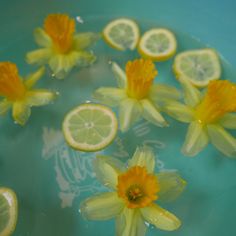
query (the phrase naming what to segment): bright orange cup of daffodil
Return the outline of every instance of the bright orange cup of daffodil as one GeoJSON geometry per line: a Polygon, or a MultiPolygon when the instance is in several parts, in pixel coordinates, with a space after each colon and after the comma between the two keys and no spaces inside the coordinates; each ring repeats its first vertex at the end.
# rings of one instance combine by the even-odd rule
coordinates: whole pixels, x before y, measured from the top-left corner
{"type": "Polygon", "coordinates": [[[214,80],[209,83],[205,91],[201,92],[187,81],[180,78],[179,79],[184,90],[184,103],[170,101],[165,107],[165,111],[174,118],[182,122],[190,123],[187,133],[185,141],[182,148],[182,152],[187,156],[195,156],[210,142],[221,152],[228,157],[236,157],[236,139],[225,129],[236,129],[236,106],[236,84],[226,80],[214,80]]]}
{"type": "Polygon", "coordinates": [[[180,95],[177,89],[163,84],[155,84],[154,80],[158,73],[153,62],[148,59],[137,59],[133,61],[129,61],[126,65],[126,69],[124,72],[114,61],[112,64],[112,70],[117,80],[118,88],[108,87],[102,87],[96,90],[94,94],[94,97],[104,104],[111,106],[119,106],[119,122],[121,131],[126,131],[137,121],[142,117],[148,121],[160,127],[164,127],[168,125],[166,121],[160,112],[166,101],[175,99],[179,99],[180,95]]]}
{"type": "Polygon", "coordinates": [[[146,146],[137,148],[133,156],[129,161],[127,167],[118,160],[107,156],[98,156],[94,162],[94,169],[96,176],[105,186],[110,188],[112,191],[99,194],[89,198],[81,203],[80,211],[86,219],[95,220],[108,220],[112,218],[116,218],[116,236],[140,236],[145,235],[147,228],[146,222],[155,226],[160,229],[170,231],[178,229],[181,224],[180,220],[174,215],[166,210],[160,207],[157,202],[173,200],[179,196],[186,186],[186,182],[181,178],[177,172],[169,171],[164,171],[154,175],[155,161],[155,157],[151,148],[146,146]]]}
{"type": "Polygon", "coordinates": [[[35,41],[41,48],[27,53],[26,57],[28,64],[40,64],[38,65],[48,64],[52,71],[54,76],[59,79],[63,79],[74,67],[79,66],[87,66],[92,64],[96,60],[96,56],[91,52],[86,50],[96,41],[100,38],[99,34],[94,33],[90,32],[82,33],[76,33],[76,23],[74,19],[65,14],[50,14],[45,19],[43,28],[36,28],[34,32],[35,41]]]}
{"type": "Polygon", "coordinates": [[[0,97],[4,97],[0,101],[0,115],[4,115],[12,107],[12,115],[15,122],[21,125],[25,124],[29,118],[31,113],[31,106],[42,106],[51,103],[56,97],[56,93],[50,91],[45,89],[31,89],[41,77],[44,73],[45,69],[43,67],[38,70],[34,73],[31,74],[24,79],[19,75],[17,67],[14,63],[8,62],[0,62],[0,97]]]}

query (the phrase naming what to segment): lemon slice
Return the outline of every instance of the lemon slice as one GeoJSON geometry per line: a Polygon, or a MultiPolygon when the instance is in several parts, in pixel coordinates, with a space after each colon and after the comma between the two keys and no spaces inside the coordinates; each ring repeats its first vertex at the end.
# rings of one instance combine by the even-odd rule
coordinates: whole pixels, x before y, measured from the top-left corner
{"type": "Polygon", "coordinates": [[[192,50],[184,52],[181,53],[176,56],[174,61],[173,68],[175,74],[177,78],[181,77],[183,79],[189,80],[192,84],[199,87],[203,87],[208,85],[209,81],[219,79],[221,75],[221,68],[219,59],[217,54],[214,50],[210,49],[202,49],[198,50],[192,50]]]}
{"type": "Polygon", "coordinates": [[[0,235],[3,236],[8,236],[12,234],[15,229],[16,224],[17,220],[17,199],[15,193],[11,190],[7,188],[0,188],[0,235]]]}
{"type": "Polygon", "coordinates": [[[105,41],[112,47],[118,50],[125,50],[127,49],[134,50],[138,44],[140,32],[139,34],[139,28],[135,21],[125,18],[121,18],[110,22],[104,29],[103,32],[103,36],[105,41]]]}
{"type": "Polygon", "coordinates": [[[138,48],[140,54],[145,58],[149,58],[155,61],[162,61],[166,60],[170,58],[175,54],[177,46],[177,43],[174,34],[170,31],[166,29],[162,28],[154,28],[144,33],[140,40],[138,48]]]}
{"type": "Polygon", "coordinates": [[[102,149],[109,145],[112,142],[116,135],[118,127],[117,119],[115,115],[112,110],[105,106],[97,104],[87,103],[89,104],[83,104],[77,107],[68,113],[65,118],[63,124],[63,130],[64,136],[68,144],[73,148],[77,150],[86,151],[97,151],[102,149]]]}

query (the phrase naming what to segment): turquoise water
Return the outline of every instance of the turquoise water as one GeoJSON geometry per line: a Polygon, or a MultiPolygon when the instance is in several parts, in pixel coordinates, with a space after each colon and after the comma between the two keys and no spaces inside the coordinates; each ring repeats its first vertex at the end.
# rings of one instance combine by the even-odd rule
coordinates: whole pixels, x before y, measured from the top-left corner
{"type": "MultiPolygon", "coordinates": [[[[19,220],[14,236],[65,236],[72,236],[79,235],[83,236],[98,235],[114,235],[114,221],[100,222],[85,221],[78,212],[79,202],[92,194],[107,190],[95,180],[90,163],[96,154],[72,151],[65,143],[61,133],[61,125],[65,114],[73,107],[88,100],[92,100],[91,93],[100,86],[115,86],[115,81],[108,62],[112,60],[118,62],[123,68],[127,60],[133,59],[139,56],[137,52],[120,52],[110,48],[101,40],[92,48],[98,56],[98,60],[92,67],[75,70],[62,82],[52,78],[49,71],[38,84],[39,87],[50,88],[59,92],[60,96],[54,104],[39,108],[33,108],[31,117],[27,125],[23,128],[14,124],[9,113],[5,118],[0,118],[0,184],[13,188],[17,193],[19,200],[19,220]]],[[[137,145],[148,144],[153,147],[157,155],[157,161],[156,170],[179,170],[184,179],[188,180],[188,186],[182,196],[174,202],[160,205],[179,217],[182,221],[182,227],[174,232],[165,232],[150,227],[147,235],[199,236],[222,235],[230,229],[226,236],[236,236],[236,230],[234,223],[236,208],[234,203],[236,196],[235,174],[236,168],[236,162],[223,156],[210,145],[195,158],[188,158],[183,156],[180,151],[186,131],[187,126],[166,117],[171,125],[169,128],[159,128],[142,121],[132,127],[130,131],[124,134],[119,133],[114,143],[103,152],[125,161],[132,155],[137,145]]],[[[24,56],[27,51],[36,48],[31,32],[25,32],[17,37],[1,49],[1,61],[9,60],[19,65],[20,74],[24,75],[37,68],[26,64],[24,56]]],[[[209,47],[199,40],[190,36],[163,22],[138,21],[142,32],[153,27],[167,27],[175,33],[178,43],[178,51],[209,47]]],[[[180,86],[172,74],[172,59],[166,62],[156,63],[159,74],[155,81],[178,87],[180,86]]],[[[85,23],[78,26],[79,31],[100,31],[111,18],[85,18],[85,23]]],[[[236,71],[221,57],[223,71],[222,78],[235,80],[236,71]]]]}

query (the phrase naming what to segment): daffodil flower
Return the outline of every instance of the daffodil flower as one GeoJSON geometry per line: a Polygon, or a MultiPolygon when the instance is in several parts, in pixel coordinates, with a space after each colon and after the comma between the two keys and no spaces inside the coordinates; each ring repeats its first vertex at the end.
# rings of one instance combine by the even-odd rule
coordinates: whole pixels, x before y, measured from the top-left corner
{"type": "Polygon", "coordinates": [[[115,63],[112,63],[112,68],[118,83],[118,88],[108,87],[102,87],[96,90],[94,94],[94,97],[104,104],[112,106],[119,106],[119,118],[121,131],[127,131],[131,125],[142,117],[148,121],[158,126],[162,127],[167,126],[167,122],[161,114],[160,110],[166,100],[178,99],[180,95],[178,91],[174,88],[163,84],[154,84],[153,82],[157,74],[154,63],[150,60],[138,59],[133,61],[129,61],[126,65],[126,73],[115,63]]]}
{"type": "Polygon", "coordinates": [[[141,236],[145,235],[147,224],[152,224],[158,228],[163,230],[172,231],[178,229],[181,224],[180,220],[171,213],[157,205],[154,201],[169,201],[173,200],[180,195],[186,186],[186,182],[181,178],[177,172],[171,172],[165,171],[158,174],[154,174],[155,164],[155,159],[153,151],[146,146],[137,148],[133,156],[129,161],[127,167],[118,160],[107,156],[99,156],[95,159],[94,166],[96,177],[107,187],[112,191],[99,194],[89,198],[81,203],[80,211],[86,219],[95,220],[108,220],[114,218],[116,219],[116,236],[141,236]]]}
{"type": "Polygon", "coordinates": [[[206,91],[201,92],[187,81],[180,78],[180,81],[184,90],[184,104],[177,102],[170,102],[164,107],[167,113],[174,118],[182,122],[190,123],[182,150],[183,154],[187,156],[194,156],[200,152],[210,141],[220,152],[229,157],[236,157],[236,139],[231,134],[226,131],[226,129],[236,129],[236,115],[231,112],[236,112],[236,85],[226,80],[219,80],[211,81],[208,86],[206,91]]]}
{"type": "Polygon", "coordinates": [[[28,53],[26,57],[28,63],[31,64],[40,64],[38,65],[48,64],[52,71],[55,76],[60,79],[64,78],[71,70],[74,66],[87,66],[92,64],[96,60],[96,56],[91,52],[85,50],[91,46],[94,42],[98,40],[100,36],[98,34],[90,32],[82,33],[76,33],[75,24],[75,20],[70,18],[66,15],[62,14],[49,14],[45,20],[43,28],[37,28],[34,33],[35,41],[41,48],[28,53]]]}
{"type": "Polygon", "coordinates": [[[0,97],[5,97],[2,99],[0,99],[0,115],[4,115],[12,107],[12,112],[13,118],[15,122],[21,125],[25,124],[29,118],[31,113],[31,106],[42,106],[47,104],[51,102],[56,98],[56,94],[47,90],[43,89],[31,89],[44,73],[45,68],[41,68],[34,73],[30,74],[24,81],[18,73],[18,70],[16,65],[10,62],[0,62],[0,97]]]}

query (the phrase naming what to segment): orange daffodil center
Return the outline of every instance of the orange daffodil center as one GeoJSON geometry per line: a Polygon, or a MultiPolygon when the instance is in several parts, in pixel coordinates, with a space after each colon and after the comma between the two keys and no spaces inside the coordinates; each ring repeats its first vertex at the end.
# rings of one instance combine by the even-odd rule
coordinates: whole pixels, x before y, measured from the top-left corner
{"type": "Polygon", "coordinates": [[[66,15],[62,14],[51,14],[45,19],[44,26],[45,32],[49,35],[53,42],[54,49],[58,52],[61,53],[66,54],[70,49],[72,45],[73,39],[73,35],[75,31],[75,20],[70,18],[66,15]]]}
{"type": "Polygon", "coordinates": [[[127,207],[130,208],[141,208],[145,207],[149,205],[155,200],[158,198],[157,194],[160,190],[157,178],[155,175],[149,174],[147,172],[146,167],[135,166],[131,168],[127,171],[128,172],[119,175],[118,178],[118,183],[117,188],[118,196],[124,200],[127,207]]]}
{"type": "Polygon", "coordinates": [[[209,83],[207,91],[202,101],[196,108],[195,115],[197,120],[202,124],[207,124],[215,122],[225,114],[229,112],[235,112],[236,110],[236,85],[226,80],[222,81],[221,81],[216,80],[209,83]]]}
{"type": "Polygon", "coordinates": [[[151,60],[139,59],[138,59],[133,61],[129,61],[126,65],[127,86],[127,92],[129,97],[137,99],[142,99],[146,97],[152,84],[154,79],[158,73],[153,62],[151,60]]]}
{"type": "Polygon", "coordinates": [[[25,95],[26,91],[25,85],[23,83],[18,73],[18,71],[17,67],[14,63],[8,62],[4,62],[0,63],[0,96],[4,96],[11,101],[14,101],[23,99],[25,95]]]}

